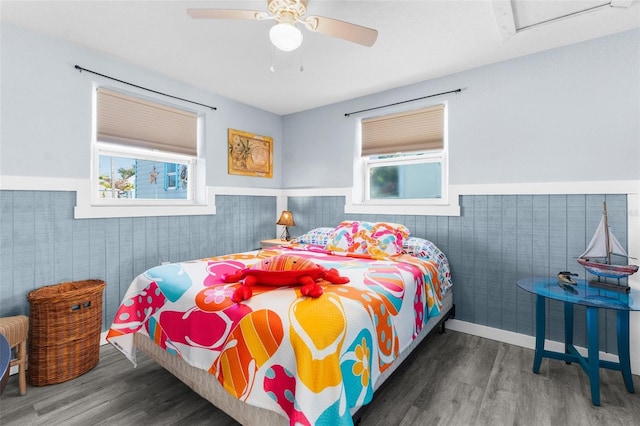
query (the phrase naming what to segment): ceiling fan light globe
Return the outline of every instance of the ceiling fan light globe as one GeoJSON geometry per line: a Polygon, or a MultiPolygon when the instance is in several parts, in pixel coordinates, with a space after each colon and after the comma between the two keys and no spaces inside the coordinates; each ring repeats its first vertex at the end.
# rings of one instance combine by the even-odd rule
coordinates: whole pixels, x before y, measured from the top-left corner
{"type": "Polygon", "coordinates": [[[272,43],[276,48],[285,52],[289,52],[295,50],[301,45],[303,38],[302,32],[295,26],[289,23],[278,23],[271,28],[269,32],[269,36],[272,43]]]}

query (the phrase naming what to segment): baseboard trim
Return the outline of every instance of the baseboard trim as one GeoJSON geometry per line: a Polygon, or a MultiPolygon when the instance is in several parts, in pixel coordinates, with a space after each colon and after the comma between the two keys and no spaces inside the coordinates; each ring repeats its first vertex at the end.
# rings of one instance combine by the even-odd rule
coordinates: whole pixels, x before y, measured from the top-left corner
{"type": "MultiPolygon", "coordinates": [[[[495,328],[453,319],[446,322],[446,328],[456,331],[481,337],[534,350],[535,348],[535,337],[531,336],[495,328]]],[[[564,343],[547,339],[545,341],[545,349],[560,352],[564,352],[564,343]]],[[[599,353],[600,359],[612,362],[619,362],[619,358],[617,355],[600,351],[599,353]]],[[[588,351],[585,347],[575,347],[581,355],[586,356],[588,351]]],[[[635,371],[634,374],[639,374],[635,371]]]]}

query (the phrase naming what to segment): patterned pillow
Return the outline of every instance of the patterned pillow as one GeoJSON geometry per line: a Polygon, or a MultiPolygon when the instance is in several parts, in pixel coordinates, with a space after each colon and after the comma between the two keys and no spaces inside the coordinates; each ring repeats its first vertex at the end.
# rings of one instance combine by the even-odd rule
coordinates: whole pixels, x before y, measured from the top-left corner
{"type": "Polygon", "coordinates": [[[316,245],[324,247],[327,243],[331,234],[335,229],[331,227],[320,227],[312,230],[294,239],[292,242],[296,243],[316,245]]]}
{"type": "Polygon", "coordinates": [[[352,254],[368,255],[375,258],[379,258],[401,254],[404,240],[408,237],[410,232],[404,225],[384,222],[348,221],[343,221],[332,233],[325,248],[335,252],[344,252],[352,254]]]}
{"type": "Polygon", "coordinates": [[[432,260],[436,262],[442,290],[445,291],[449,289],[452,285],[448,260],[445,254],[432,242],[422,238],[414,237],[409,237],[404,243],[402,253],[411,255],[417,257],[432,260]]]}

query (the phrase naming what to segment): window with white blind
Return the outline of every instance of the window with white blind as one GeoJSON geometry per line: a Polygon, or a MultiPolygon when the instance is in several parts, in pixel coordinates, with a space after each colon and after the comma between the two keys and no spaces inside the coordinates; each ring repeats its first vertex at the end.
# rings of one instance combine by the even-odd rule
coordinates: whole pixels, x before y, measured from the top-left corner
{"type": "Polygon", "coordinates": [[[360,176],[355,180],[360,182],[361,203],[398,205],[405,204],[443,204],[447,202],[447,156],[445,132],[445,105],[440,104],[425,108],[382,116],[361,119],[361,137],[360,166],[357,171],[360,176]]]}
{"type": "Polygon", "coordinates": [[[94,165],[92,169],[93,195],[93,205],[156,205],[195,204],[195,182],[205,176],[195,176],[198,153],[198,115],[192,112],[118,91],[100,87],[96,90],[95,115],[94,165]]]}

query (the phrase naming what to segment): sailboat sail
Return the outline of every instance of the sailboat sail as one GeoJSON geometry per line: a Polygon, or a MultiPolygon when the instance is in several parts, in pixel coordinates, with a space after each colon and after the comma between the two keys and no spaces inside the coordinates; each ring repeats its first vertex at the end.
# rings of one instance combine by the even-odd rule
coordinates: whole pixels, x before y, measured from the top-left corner
{"type": "MultiPolygon", "coordinates": [[[[606,240],[607,236],[607,232],[604,214],[585,252],[579,257],[584,258],[588,258],[592,257],[599,258],[608,257],[606,240]]],[[[613,233],[609,230],[609,253],[627,257],[627,253],[613,233]]]]}
{"type": "Polygon", "coordinates": [[[614,254],[626,257],[628,256],[626,251],[608,227],[606,207],[606,203],[603,203],[604,212],[602,218],[594,235],[585,251],[577,260],[587,271],[599,277],[614,278],[620,279],[633,274],[640,268],[636,265],[615,265],[611,264],[610,254],[614,254]],[[589,258],[606,258],[603,262],[591,260],[589,258]]]}

